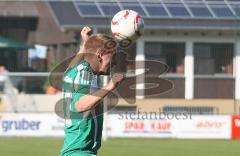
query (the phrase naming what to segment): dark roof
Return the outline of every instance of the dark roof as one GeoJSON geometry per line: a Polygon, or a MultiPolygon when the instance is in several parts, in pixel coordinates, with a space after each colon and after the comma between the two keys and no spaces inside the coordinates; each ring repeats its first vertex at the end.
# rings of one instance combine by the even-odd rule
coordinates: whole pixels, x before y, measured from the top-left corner
{"type": "Polygon", "coordinates": [[[133,0],[116,0],[113,2],[105,0],[92,1],[88,0],[82,1],[84,0],[78,1],[73,1],[68,2],[64,1],[52,1],[48,2],[50,10],[55,18],[55,20],[62,29],[78,29],[85,25],[93,25],[97,27],[103,27],[107,28],[110,27],[110,22],[112,17],[118,10],[120,7],[120,10],[125,9],[132,9],[137,11],[143,16],[145,24],[145,28],[156,29],[213,29],[236,30],[240,29],[240,0],[196,0],[139,0],[141,1],[133,0]]]}

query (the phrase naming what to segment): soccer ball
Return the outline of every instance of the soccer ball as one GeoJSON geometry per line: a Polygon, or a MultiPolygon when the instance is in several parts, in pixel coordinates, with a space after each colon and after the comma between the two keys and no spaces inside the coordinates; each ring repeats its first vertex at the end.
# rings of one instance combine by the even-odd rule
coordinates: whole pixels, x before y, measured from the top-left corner
{"type": "MultiPolygon", "coordinates": [[[[138,39],[143,34],[144,30],[144,22],[140,15],[135,11],[131,10],[121,10],[123,11],[119,11],[117,14],[116,13],[112,19],[111,24],[111,30],[113,35],[118,41],[122,41],[132,43],[138,39]]],[[[125,44],[127,44],[126,42],[125,44]]]]}

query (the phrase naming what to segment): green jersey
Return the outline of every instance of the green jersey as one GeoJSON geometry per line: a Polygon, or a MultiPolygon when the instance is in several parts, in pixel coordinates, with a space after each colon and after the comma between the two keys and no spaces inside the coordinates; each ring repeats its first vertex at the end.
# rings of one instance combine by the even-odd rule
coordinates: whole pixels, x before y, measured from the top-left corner
{"type": "Polygon", "coordinates": [[[103,106],[102,102],[92,109],[88,111],[80,113],[77,112],[75,106],[76,102],[84,95],[89,94],[93,92],[99,88],[99,76],[93,74],[93,72],[88,62],[83,59],[80,63],[69,69],[65,72],[62,85],[63,87],[63,93],[64,99],[69,99],[65,101],[70,101],[68,105],[64,103],[64,112],[66,117],[70,115],[70,119],[65,118],[65,129],[64,127],[65,133],[64,144],[62,149],[60,153],[61,156],[85,156],[96,155],[98,150],[101,145],[102,130],[103,122],[103,106]]]}

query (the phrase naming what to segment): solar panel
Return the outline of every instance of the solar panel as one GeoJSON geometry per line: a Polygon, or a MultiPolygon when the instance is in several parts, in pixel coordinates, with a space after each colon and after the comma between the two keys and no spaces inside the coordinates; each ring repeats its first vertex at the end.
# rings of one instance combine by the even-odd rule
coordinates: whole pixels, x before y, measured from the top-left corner
{"type": "Polygon", "coordinates": [[[202,2],[204,0],[185,0],[183,1],[190,2],[202,2]]]}
{"type": "Polygon", "coordinates": [[[89,16],[102,16],[100,11],[97,6],[93,3],[78,3],[76,4],[78,9],[79,9],[80,13],[80,15],[89,16]]]}
{"type": "Polygon", "coordinates": [[[146,14],[143,9],[140,5],[139,3],[122,3],[124,2],[120,3],[124,9],[128,9],[133,10],[137,12],[142,16],[146,16],[146,14]]]}
{"type": "Polygon", "coordinates": [[[186,17],[190,16],[190,15],[186,8],[181,4],[180,3],[172,5],[169,3],[167,4],[166,5],[172,16],[179,17],[186,17]]]}
{"type": "Polygon", "coordinates": [[[215,2],[224,2],[224,0],[204,0],[207,1],[209,1],[212,2],[210,1],[215,2]]]}
{"type": "Polygon", "coordinates": [[[232,2],[230,1],[235,2],[239,2],[239,0],[226,0],[228,1],[232,2]]]}
{"type": "Polygon", "coordinates": [[[180,3],[182,1],[180,0],[160,0],[164,3],[180,3]]]}
{"type": "Polygon", "coordinates": [[[189,8],[195,17],[212,17],[212,14],[211,13],[206,6],[199,6],[195,5],[197,6],[189,6],[189,8]]]}
{"type": "Polygon", "coordinates": [[[99,5],[103,12],[105,16],[114,16],[117,12],[121,10],[118,4],[116,3],[99,3],[99,5]]]}
{"type": "Polygon", "coordinates": [[[51,2],[49,1],[48,3],[51,10],[56,18],[56,19],[60,25],[71,24],[75,23],[76,21],[78,22],[80,17],[78,12],[77,11],[75,6],[71,3],[67,2],[51,1],[51,2]]]}
{"type": "Polygon", "coordinates": [[[144,5],[150,16],[168,16],[167,12],[166,11],[162,5],[160,4],[156,5],[158,6],[150,5],[144,5]]]}
{"type": "Polygon", "coordinates": [[[221,5],[214,6],[216,5],[209,5],[212,10],[217,17],[234,17],[234,15],[228,7],[223,5],[219,6],[221,5]]]}
{"type": "Polygon", "coordinates": [[[121,0],[109,1],[105,0],[101,1],[97,0],[97,1],[90,3],[91,2],[73,1],[80,15],[80,16],[93,17],[111,17],[115,15],[119,11],[123,9],[129,9],[137,11],[140,15],[147,18],[150,17],[169,17],[169,13],[172,17],[181,18],[181,17],[188,18],[192,18],[191,14],[195,17],[206,18],[214,18],[212,12],[218,17],[229,18],[234,18],[236,15],[240,17],[240,8],[235,4],[240,4],[240,0],[228,0],[228,2],[239,2],[239,3],[231,3],[233,9],[230,10],[225,0],[167,0],[160,0],[162,1],[156,0],[149,1],[141,0],[137,1],[127,0],[121,0]],[[207,3],[211,9],[207,8],[206,5],[207,3]],[[189,10],[184,6],[188,6],[189,10]]]}
{"type": "MultiPolygon", "coordinates": [[[[223,4],[227,4],[224,2],[232,3],[236,3],[234,2],[239,3],[240,3],[240,1],[238,0],[205,0],[207,4],[208,3],[213,3],[211,4],[215,3],[216,5],[216,3],[223,4]]],[[[185,1],[186,1],[187,0],[185,0],[185,1]]]]}
{"type": "Polygon", "coordinates": [[[240,17],[240,5],[232,5],[232,7],[238,17],[240,17]]]}

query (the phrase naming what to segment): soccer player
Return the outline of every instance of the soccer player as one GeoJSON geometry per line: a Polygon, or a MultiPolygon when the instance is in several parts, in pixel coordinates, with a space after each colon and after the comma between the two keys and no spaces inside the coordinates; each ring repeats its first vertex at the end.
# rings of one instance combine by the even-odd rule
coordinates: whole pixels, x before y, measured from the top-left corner
{"type": "MultiPolygon", "coordinates": [[[[64,98],[70,98],[71,101],[68,108],[63,108],[70,111],[70,118],[65,120],[65,133],[64,144],[60,153],[61,156],[88,156],[97,155],[97,152],[101,145],[101,141],[103,124],[103,103],[100,101],[113,90],[114,90],[123,79],[123,74],[114,74],[109,82],[106,86],[99,88],[99,75],[105,74],[109,73],[110,64],[113,56],[116,51],[116,47],[106,47],[107,42],[114,42],[113,38],[106,35],[100,34],[91,34],[92,30],[88,27],[84,27],[81,32],[83,43],[80,50],[70,63],[68,68],[64,73],[62,85],[64,98]]],[[[65,112],[66,114],[69,112],[65,112]]]]}

